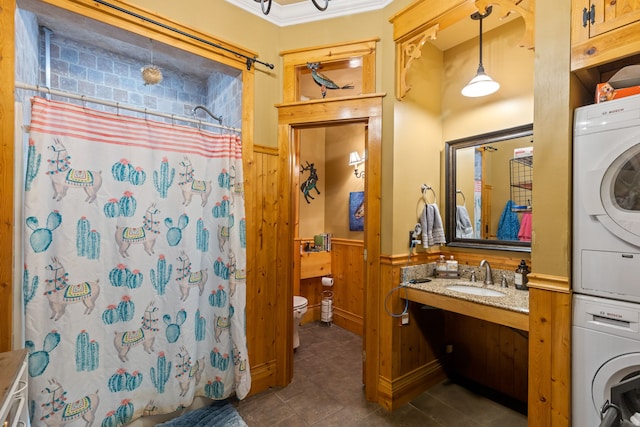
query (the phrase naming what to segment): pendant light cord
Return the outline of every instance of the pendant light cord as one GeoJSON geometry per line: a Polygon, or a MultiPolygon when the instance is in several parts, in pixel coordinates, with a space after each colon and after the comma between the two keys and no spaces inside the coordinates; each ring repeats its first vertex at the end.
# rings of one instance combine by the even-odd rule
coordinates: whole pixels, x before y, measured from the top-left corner
{"type": "Polygon", "coordinates": [[[483,22],[484,18],[488,17],[492,12],[492,6],[490,5],[486,7],[484,15],[478,11],[472,14],[471,18],[475,20],[479,20],[479,67],[478,71],[484,72],[483,61],[482,62],[483,54],[483,22]]]}

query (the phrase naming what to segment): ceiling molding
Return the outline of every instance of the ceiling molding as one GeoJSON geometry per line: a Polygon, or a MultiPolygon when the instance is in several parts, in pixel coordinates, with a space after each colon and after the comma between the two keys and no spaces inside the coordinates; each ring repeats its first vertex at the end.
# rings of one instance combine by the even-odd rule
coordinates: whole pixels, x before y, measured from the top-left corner
{"type": "Polygon", "coordinates": [[[260,3],[253,0],[224,0],[229,3],[281,27],[311,22],[366,12],[381,9],[385,7],[393,1],[391,0],[331,0],[328,7],[325,11],[320,11],[312,4],[311,0],[307,0],[289,5],[281,5],[273,0],[269,15],[263,15],[260,3]]]}

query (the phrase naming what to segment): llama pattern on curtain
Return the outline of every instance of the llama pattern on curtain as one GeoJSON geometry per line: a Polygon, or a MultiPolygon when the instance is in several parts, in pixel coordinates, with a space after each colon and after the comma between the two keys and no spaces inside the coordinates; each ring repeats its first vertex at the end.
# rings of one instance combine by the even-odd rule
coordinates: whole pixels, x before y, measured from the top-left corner
{"type": "Polygon", "coordinates": [[[245,321],[246,281],[246,229],[244,209],[241,141],[238,135],[218,135],[196,129],[102,112],[70,104],[37,98],[33,99],[25,182],[24,295],[31,417],[35,425],[63,426],[80,419],[75,425],[122,426],[141,416],[171,412],[190,405],[196,395],[220,400],[234,394],[242,400],[250,390],[250,373],[247,355],[245,321]]]}

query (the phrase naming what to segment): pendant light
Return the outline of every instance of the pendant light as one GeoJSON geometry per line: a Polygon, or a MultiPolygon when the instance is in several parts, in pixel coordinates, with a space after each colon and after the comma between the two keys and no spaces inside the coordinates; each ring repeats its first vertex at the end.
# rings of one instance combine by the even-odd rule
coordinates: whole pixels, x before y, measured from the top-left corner
{"type": "Polygon", "coordinates": [[[479,26],[480,30],[479,35],[479,66],[476,74],[466,86],[461,91],[462,95],[468,97],[479,97],[491,94],[497,91],[501,86],[489,76],[485,72],[482,61],[482,50],[483,46],[482,37],[482,25],[483,19],[489,16],[492,11],[492,6],[488,6],[483,15],[479,11],[472,14],[470,19],[479,20],[479,26]]]}

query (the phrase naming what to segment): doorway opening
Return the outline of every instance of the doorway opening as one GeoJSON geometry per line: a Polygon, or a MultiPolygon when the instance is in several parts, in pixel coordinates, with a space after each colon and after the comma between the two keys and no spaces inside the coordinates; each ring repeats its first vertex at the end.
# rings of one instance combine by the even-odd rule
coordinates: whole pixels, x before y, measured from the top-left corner
{"type": "MultiPolygon", "coordinates": [[[[339,166],[343,173],[354,175],[353,166],[348,166],[350,156],[332,152],[327,156],[326,133],[344,134],[346,129],[353,129],[354,133],[361,132],[364,138],[365,167],[366,173],[361,186],[364,196],[364,226],[362,232],[362,246],[360,258],[351,262],[362,267],[362,296],[363,380],[367,400],[377,401],[378,347],[377,325],[380,308],[379,286],[380,242],[380,163],[382,95],[370,95],[353,98],[342,98],[325,102],[297,103],[279,106],[279,128],[278,137],[282,177],[279,181],[281,227],[278,234],[278,253],[283,255],[279,275],[288,285],[284,285],[279,300],[285,302],[277,317],[282,320],[283,334],[288,334],[288,339],[282,340],[278,353],[278,378],[280,384],[287,385],[293,377],[293,300],[296,277],[300,277],[301,265],[301,236],[297,233],[306,226],[301,227],[300,216],[303,211],[299,206],[307,203],[300,188],[302,176],[299,168],[306,165],[305,137],[307,132],[321,132],[325,133],[324,169],[331,171],[334,166],[328,166],[327,157],[336,156],[335,162],[341,162],[344,166],[339,166]],[[287,267],[293,265],[293,270],[287,267]]],[[[336,265],[349,258],[337,252],[337,246],[332,244],[331,260],[336,260],[336,265]]],[[[343,188],[330,191],[346,192],[346,187],[343,188]]],[[[345,248],[346,252],[358,252],[352,248],[345,248]]],[[[357,324],[357,319],[351,318],[352,324],[357,324]]],[[[317,200],[310,200],[310,206],[317,200]]],[[[345,270],[349,267],[338,267],[345,270]]]]}

